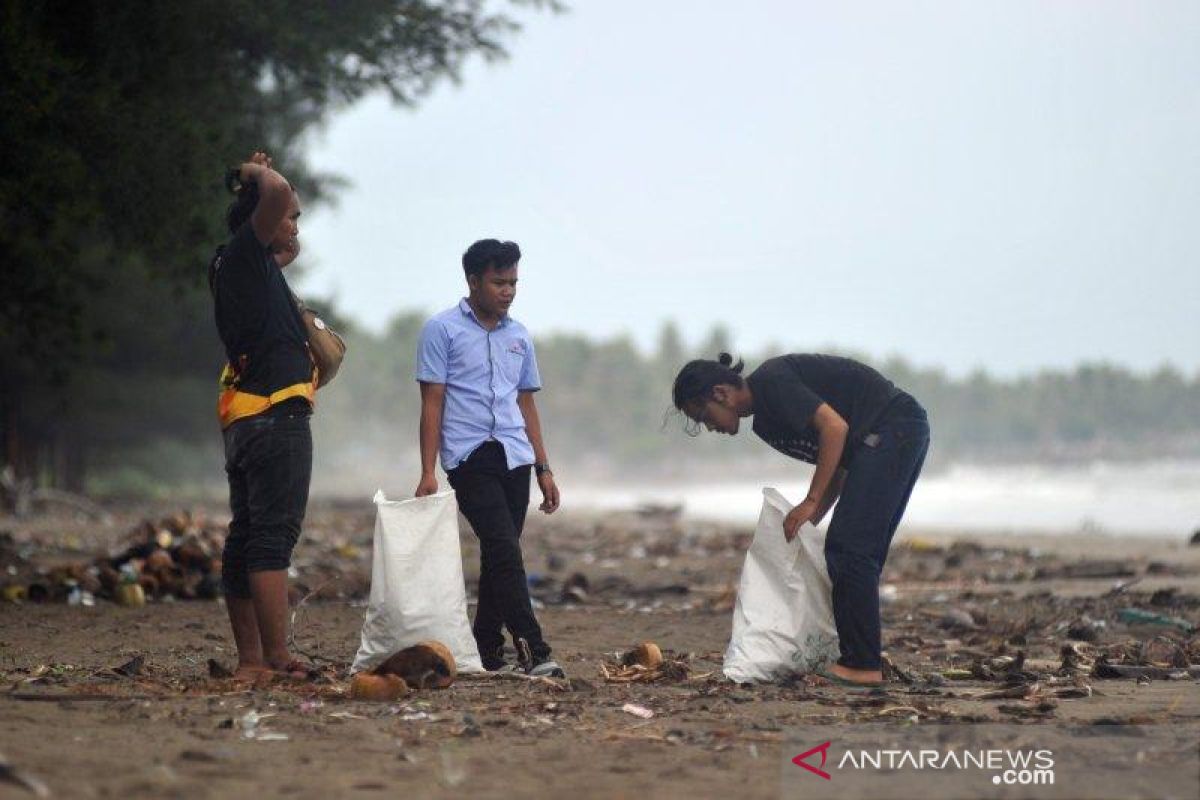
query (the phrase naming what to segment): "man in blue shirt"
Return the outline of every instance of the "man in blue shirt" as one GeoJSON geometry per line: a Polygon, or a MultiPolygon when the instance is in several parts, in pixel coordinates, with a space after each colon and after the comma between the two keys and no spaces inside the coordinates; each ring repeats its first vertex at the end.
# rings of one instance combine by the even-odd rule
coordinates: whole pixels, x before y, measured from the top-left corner
{"type": "Polygon", "coordinates": [[[485,668],[495,671],[505,667],[503,627],[512,635],[521,665],[530,675],[564,677],[563,670],[552,658],[532,609],[519,541],[529,502],[530,470],[535,472],[543,497],[539,510],[552,514],[559,506],[559,493],[545,453],[534,395],[541,387],[532,338],[524,326],[507,315],[516,293],[520,252],[517,243],[488,239],[473,243],[462,259],[470,294],[455,306],[432,317],[423,328],[418,345],[416,378],[420,383],[422,403],[420,434],[422,474],[415,493],[419,498],[438,491],[435,463],[438,451],[461,510],[480,540],[481,562],[478,603],[473,630],[485,668]]]}

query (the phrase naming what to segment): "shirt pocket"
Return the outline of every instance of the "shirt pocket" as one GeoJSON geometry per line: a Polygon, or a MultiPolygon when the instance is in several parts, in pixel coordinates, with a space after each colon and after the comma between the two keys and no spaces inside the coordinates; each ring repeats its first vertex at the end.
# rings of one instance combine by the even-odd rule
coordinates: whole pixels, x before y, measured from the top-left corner
{"type": "Polygon", "coordinates": [[[497,362],[501,372],[506,382],[516,386],[519,382],[524,360],[524,354],[505,349],[497,355],[497,362]]]}
{"type": "Polygon", "coordinates": [[[519,384],[527,349],[526,345],[521,340],[513,340],[496,348],[495,361],[500,372],[506,382],[515,386],[519,384]]]}

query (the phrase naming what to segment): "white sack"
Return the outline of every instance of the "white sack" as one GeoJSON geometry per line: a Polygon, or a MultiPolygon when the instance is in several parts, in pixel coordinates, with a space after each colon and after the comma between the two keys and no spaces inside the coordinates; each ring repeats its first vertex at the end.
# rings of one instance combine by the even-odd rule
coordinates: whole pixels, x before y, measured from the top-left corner
{"type": "Polygon", "coordinates": [[[359,651],[350,672],[371,669],[396,651],[426,640],[436,640],[446,645],[454,655],[458,672],[482,672],[481,660],[468,621],[455,496],[453,490],[402,501],[389,501],[380,489],[373,498],[377,508],[374,537],[372,583],[359,651]]]}
{"type": "Polygon", "coordinates": [[[786,542],[783,531],[783,519],[793,506],[774,488],[764,488],[761,512],[753,541],[747,553],[740,581],[732,629],[732,637],[724,658],[724,675],[735,682],[772,681],[794,673],[808,673],[822,669],[837,659],[839,651],[831,604],[831,585],[824,558],[825,533],[804,525],[791,543],[786,542]]]}

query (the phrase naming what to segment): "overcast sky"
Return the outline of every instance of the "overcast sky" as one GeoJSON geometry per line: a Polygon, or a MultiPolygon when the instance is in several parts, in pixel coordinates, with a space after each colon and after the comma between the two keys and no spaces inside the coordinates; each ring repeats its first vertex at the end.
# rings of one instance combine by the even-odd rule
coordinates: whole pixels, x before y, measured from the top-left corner
{"type": "Polygon", "coordinates": [[[352,107],[311,143],[312,164],[351,179],[338,207],[307,213],[301,229],[310,271],[300,288],[335,295],[343,309],[378,330],[400,309],[439,310],[462,296],[461,252],[477,237],[511,238],[522,246],[521,286],[513,314],[539,334],[562,330],[605,336],[627,333],[648,350],[669,317],[695,342],[718,320],[730,326],[737,349],[752,353],[772,341],[791,351],[834,347],[946,367],[957,375],[979,366],[1004,375],[1101,358],[1145,370],[1169,361],[1191,373],[1200,368],[1196,309],[1200,286],[1200,2],[893,2],[865,3],[576,0],[567,15],[525,15],[526,29],[511,42],[512,60],[493,65],[472,62],[462,86],[445,85],[411,112],[374,97],[352,107]]]}

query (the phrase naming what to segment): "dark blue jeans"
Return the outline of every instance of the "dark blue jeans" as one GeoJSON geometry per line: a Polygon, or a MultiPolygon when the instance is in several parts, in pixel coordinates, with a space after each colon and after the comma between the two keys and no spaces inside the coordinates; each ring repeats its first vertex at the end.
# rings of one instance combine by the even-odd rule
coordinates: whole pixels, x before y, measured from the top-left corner
{"type": "Polygon", "coordinates": [[[309,491],[313,449],[308,412],[283,412],[256,416],[237,421],[224,431],[226,470],[229,482],[232,517],[223,553],[222,580],[226,595],[239,598],[250,598],[249,572],[287,569],[304,520],[309,491]]]}
{"type": "Polygon", "coordinates": [[[879,669],[881,665],[881,631],[879,601],[879,581],[889,548],[920,472],[930,443],[930,428],[926,412],[912,396],[904,393],[891,402],[871,432],[879,438],[867,437],[873,444],[860,443],[852,456],[846,480],[826,536],[825,555],[832,586],[832,602],[835,622],[840,641],[840,665],[860,669],[879,669]]]}
{"type": "Polygon", "coordinates": [[[530,496],[530,464],[509,470],[503,445],[495,441],[488,441],[475,450],[464,462],[447,473],[461,512],[466,517],[479,540],[481,561],[478,604],[472,629],[486,669],[496,669],[503,665],[503,628],[507,628],[513,639],[524,638],[530,647],[531,655],[539,661],[549,657],[551,649],[546,643],[532,608],[520,542],[530,496]]]}

